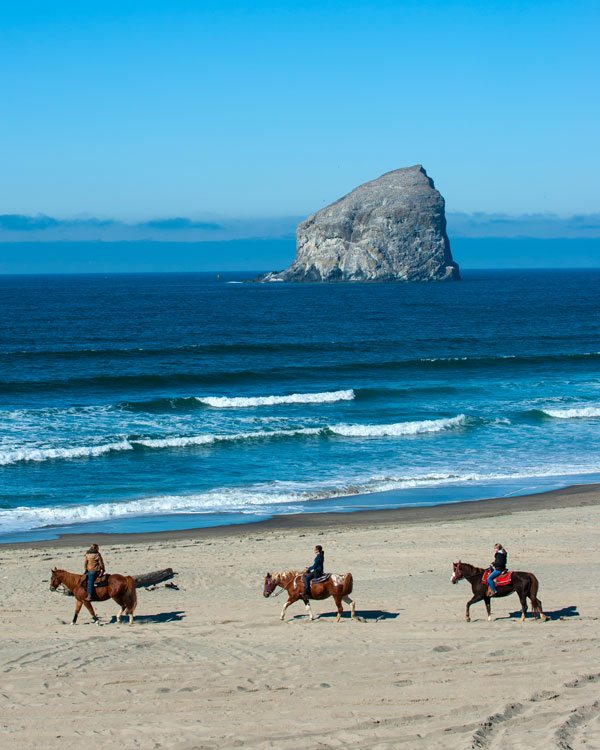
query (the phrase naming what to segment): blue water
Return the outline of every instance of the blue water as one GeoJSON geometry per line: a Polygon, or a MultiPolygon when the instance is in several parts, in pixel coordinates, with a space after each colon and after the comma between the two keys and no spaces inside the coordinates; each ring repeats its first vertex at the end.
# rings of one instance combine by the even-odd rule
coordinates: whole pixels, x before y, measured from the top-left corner
{"type": "Polygon", "coordinates": [[[275,514],[436,503],[522,493],[600,478],[600,270],[465,272],[461,283],[433,284],[332,285],[240,284],[242,276],[205,274],[0,277],[0,541],[48,538],[74,531],[143,531],[255,521],[275,514]]]}

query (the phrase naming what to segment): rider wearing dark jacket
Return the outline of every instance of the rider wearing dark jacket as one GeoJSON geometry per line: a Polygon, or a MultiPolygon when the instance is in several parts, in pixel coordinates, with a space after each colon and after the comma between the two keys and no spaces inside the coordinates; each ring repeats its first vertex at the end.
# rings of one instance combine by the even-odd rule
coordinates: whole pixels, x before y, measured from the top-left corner
{"type": "Polygon", "coordinates": [[[490,574],[487,581],[490,591],[490,596],[495,596],[497,592],[494,580],[506,570],[507,566],[507,552],[501,544],[495,544],[495,551],[494,560],[492,564],[493,570],[490,574]]]}
{"type": "Polygon", "coordinates": [[[316,556],[312,566],[307,569],[304,578],[304,593],[307,598],[310,597],[310,590],[311,580],[320,577],[324,575],[324,552],[321,545],[316,545],[315,550],[316,556]]]}

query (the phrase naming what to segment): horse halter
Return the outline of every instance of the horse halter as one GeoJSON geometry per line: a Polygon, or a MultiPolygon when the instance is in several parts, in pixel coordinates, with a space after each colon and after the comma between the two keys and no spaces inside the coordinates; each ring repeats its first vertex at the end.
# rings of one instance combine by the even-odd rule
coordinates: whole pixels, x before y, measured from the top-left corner
{"type": "Polygon", "coordinates": [[[270,573],[265,577],[265,584],[263,594],[265,597],[269,597],[273,592],[276,586],[277,585],[273,583],[273,579],[270,573]]]}
{"type": "Polygon", "coordinates": [[[453,572],[451,578],[451,583],[458,583],[463,578],[463,574],[460,560],[453,568],[453,572]]]}

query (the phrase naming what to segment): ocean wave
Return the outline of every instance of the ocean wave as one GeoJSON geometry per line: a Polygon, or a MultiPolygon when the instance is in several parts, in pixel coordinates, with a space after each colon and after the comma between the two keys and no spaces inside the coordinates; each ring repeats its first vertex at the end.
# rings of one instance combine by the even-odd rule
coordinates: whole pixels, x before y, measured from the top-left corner
{"type": "Polygon", "coordinates": [[[214,408],[240,408],[264,406],[279,405],[332,403],[342,401],[349,401],[355,399],[355,394],[352,389],[315,393],[297,393],[286,395],[278,395],[250,397],[195,397],[198,402],[214,408]]]}
{"type": "Polygon", "coordinates": [[[600,417],[600,407],[593,407],[589,407],[554,409],[541,409],[540,411],[544,414],[551,417],[559,419],[595,418],[600,417]]]}
{"type": "Polygon", "coordinates": [[[244,433],[222,434],[208,434],[185,436],[169,436],[158,438],[130,438],[111,443],[87,446],[47,448],[32,447],[0,451],[0,465],[6,465],[23,462],[39,462],[48,460],[67,459],[91,458],[115,452],[128,451],[147,448],[152,449],[191,447],[219,443],[283,438],[301,436],[311,436],[323,434],[323,427],[283,430],[257,431],[244,433]]]}
{"type": "Polygon", "coordinates": [[[51,447],[35,447],[0,450],[0,465],[8,465],[23,462],[40,462],[48,460],[62,460],[90,458],[116,452],[146,449],[164,449],[211,445],[211,444],[321,436],[358,437],[401,437],[436,432],[466,425],[465,414],[453,418],[377,425],[373,424],[359,425],[340,424],[286,429],[216,434],[176,435],[157,437],[132,437],[108,443],[85,446],[51,447]]]}
{"type": "Polygon", "coordinates": [[[257,514],[310,512],[310,507],[304,508],[298,504],[397,490],[513,480],[556,477],[598,473],[600,466],[578,468],[554,466],[550,469],[543,468],[503,473],[480,473],[476,472],[416,474],[412,476],[378,475],[356,479],[352,483],[342,479],[329,484],[280,482],[244,487],[225,487],[188,495],[173,495],[153,496],[124,501],[45,507],[20,507],[0,510],[0,527],[4,534],[43,528],[102,522],[120,518],[186,514],[235,513],[257,514]]]}
{"type": "Polygon", "coordinates": [[[340,424],[328,427],[329,431],[334,434],[346,437],[398,437],[438,432],[466,425],[466,415],[462,414],[451,418],[384,424],[340,424]]]}

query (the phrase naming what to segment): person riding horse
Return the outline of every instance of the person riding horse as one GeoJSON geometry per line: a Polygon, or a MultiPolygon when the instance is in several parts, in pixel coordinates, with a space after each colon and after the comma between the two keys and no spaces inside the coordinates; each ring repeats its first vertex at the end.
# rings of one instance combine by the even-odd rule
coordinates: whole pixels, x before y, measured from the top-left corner
{"type": "Polygon", "coordinates": [[[105,574],[105,566],[97,544],[92,544],[85,554],[84,563],[84,573],[87,577],[87,594],[86,601],[92,601],[94,589],[94,585],[96,578],[105,574]]]}
{"type": "Polygon", "coordinates": [[[324,552],[321,545],[316,545],[315,550],[316,556],[312,566],[306,569],[304,577],[304,594],[306,598],[310,598],[311,592],[311,580],[318,578],[324,575],[324,552]]]}
{"type": "Polygon", "coordinates": [[[507,550],[499,543],[494,546],[495,553],[494,560],[492,564],[493,570],[489,575],[487,582],[489,589],[489,596],[496,596],[497,592],[494,580],[506,570],[507,566],[507,550]]]}

